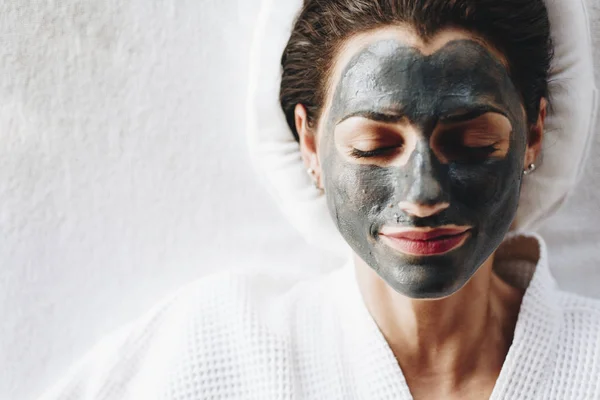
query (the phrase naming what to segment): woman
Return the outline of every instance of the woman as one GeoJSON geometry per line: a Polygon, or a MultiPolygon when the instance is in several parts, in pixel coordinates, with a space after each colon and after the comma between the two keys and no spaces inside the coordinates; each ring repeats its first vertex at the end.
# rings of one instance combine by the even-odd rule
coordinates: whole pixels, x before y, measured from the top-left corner
{"type": "Polygon", "coordinates": [[[547,14],[542,0],[306,0],[282,58],[281,105],[316,186],[323,190],[332,219],[355,255],[346,267],[313,281],[289,282],[257,275],[220,274],[195,283],[162,304],[137,323],[118,332],[93,353],[106,355],[102,362],[89,357],[45,398],[142,399],[242,398],[247,399],[516,399],[600,399],[600,303],[558,290],[548,269],[545,243],[538,235],[508,233],[516,213],[524,177],[533,172],[540,153],[548,95],[548,72],[552,51],[547,14]]]}

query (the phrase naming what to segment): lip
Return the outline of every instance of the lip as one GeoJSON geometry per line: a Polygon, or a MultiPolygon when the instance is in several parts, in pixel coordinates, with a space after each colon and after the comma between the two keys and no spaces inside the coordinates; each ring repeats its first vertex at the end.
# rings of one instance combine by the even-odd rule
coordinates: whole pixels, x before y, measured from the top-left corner
{"type": "Polygon", "coordinates": [[[394,249],[408,255],[419,256],[426,256],[441,255],[449,252],[463,245],[468,237],[471,235],[470,227],[448,226],[450,227],[430,228],[417,229],[413,228],[394,228],[384,227],[380,233],[380,237],[385,244],[394,249]]]}

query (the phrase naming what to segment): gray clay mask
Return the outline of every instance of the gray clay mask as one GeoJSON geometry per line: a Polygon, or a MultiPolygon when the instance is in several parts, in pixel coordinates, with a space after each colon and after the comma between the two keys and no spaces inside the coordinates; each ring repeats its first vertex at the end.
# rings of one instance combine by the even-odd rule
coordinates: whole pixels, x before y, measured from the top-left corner
{"type": "Polygon", "coordinates": [[[519,95],[504,65],[483,46],[474,41],[464,40],[450,42],[431,55],[424,55],[415,49],[393,40],[384,40],[370,45],[357,53],[346,66],[334,90],[331,108],[325,115],[320,148],[324,184],[329,210],[340,232],[356,253],[396,291],[413,298],[436,298],[451,294],[461,288],[501,243],[515,215],[518,203],[527,133],[526,122],[519,95]],[[428,254],[402,252],[387,245],[380,234],[384,227],[400,229],[437,228],[449,226],[469,227],[461,245],[448,251],[428,254]],[[398,205],[402,203],[419,204],[430,206],[443,205],[437,213],[419,217],[398,205]],[[369,148],[356,148],[354,144],[366,141],[369,148]],[[350,121],[358,118],[360,123],[341,129],[350,121]],[[373,124],[366,135],[362,130],[366,125],[373,124]]]}

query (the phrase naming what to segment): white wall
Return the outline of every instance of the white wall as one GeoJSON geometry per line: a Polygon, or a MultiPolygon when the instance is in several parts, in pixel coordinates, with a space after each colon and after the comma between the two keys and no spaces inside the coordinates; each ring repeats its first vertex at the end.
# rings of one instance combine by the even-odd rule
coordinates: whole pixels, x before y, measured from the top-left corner
{"type": "Polygon", "coordinates": [[[169,291],[208,272],[237,265],[264,264],[284,268],[322,263],[318,254],[306,252],[306,246],[284,221],[253,175],[247,154],[244,133],[244,108],[248,53],[252,25],[258,10],[258,0],[241,0],[14,0],[0,4],[0,316],[0,400],[28,400],[63,373],[66,367],[107,332],[144,311],[169,291]]]}
{"type": "MultiPolygon", "coordinates": [[[[29,400],[63,373],[66,367],[106,333],[145,310],[169,292],[188,281],[215,270],[242,265],[266,265],[272,268],[313,268],[338,262],[308,249],[279,214],[252,174],[246,151],[244,133],[244,95],[246,84],[246,59],[259,0],[12,0],[0,3],[0,316],[0,400],[29,400]]],[[[575,228],[563,240],[564,245],[572,242],[584,224],[588,227],[576,241],[593,249],[598,243],[600,224],[591,215],[600,197],[589,181],[560,218],[575,228]]],[[[565,286],[591,294],[600,294],[600,253],[576,264],[555,263],[555,271],[565,286]]],[[[556,245],[555,257],[573,258],[573,247],[556,245]]],[[[590,180],[600,175],[598,156],[586,171],[590,180]]],[[[600,152],[600,135],[593,151],[600,152]]],[[[590,0],[595,16],[600,12],[590,0]]]]}

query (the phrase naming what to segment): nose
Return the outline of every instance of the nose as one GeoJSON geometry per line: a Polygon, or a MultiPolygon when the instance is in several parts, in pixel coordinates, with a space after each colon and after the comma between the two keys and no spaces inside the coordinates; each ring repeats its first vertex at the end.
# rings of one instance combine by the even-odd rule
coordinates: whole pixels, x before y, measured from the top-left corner
{"type": "Polygon", "coordinates": [[[401,210],[410,215],[422,218],[434,215],[449,207],[449,203],[445,199],[445,194],[441,184],[436,175],[435,166],[436,160],[427,143],[423,142],[418,143],[409,165],[409,178],[411,181],[405,200],[401,201],[398,206],[401,210]]]}
{"type": "Polygon", "coordinates": [[[445,202],[432,205],[427,205],[415,203],[405,201],[401,201],[398,205],[401,210],[410,215],[415,216],[421,218],[429,217],[438,213],[449,207],[449,203],[445,202]]]}

